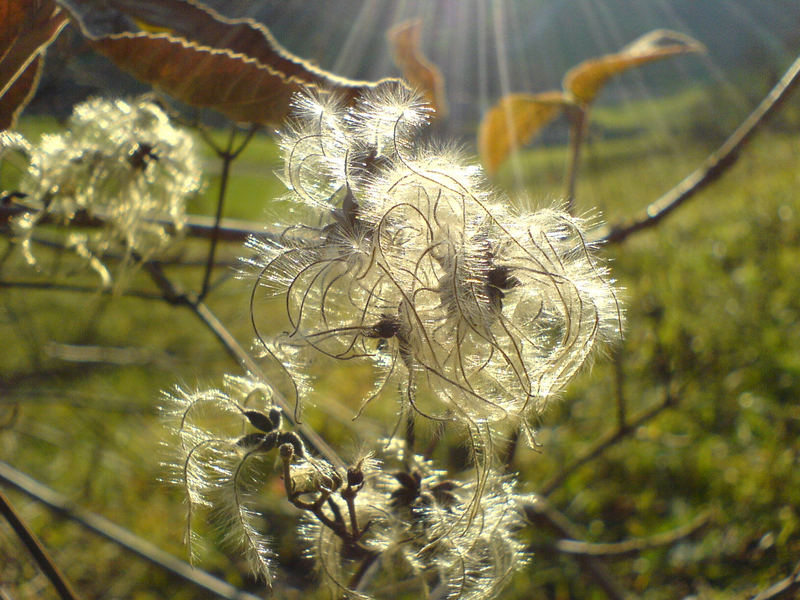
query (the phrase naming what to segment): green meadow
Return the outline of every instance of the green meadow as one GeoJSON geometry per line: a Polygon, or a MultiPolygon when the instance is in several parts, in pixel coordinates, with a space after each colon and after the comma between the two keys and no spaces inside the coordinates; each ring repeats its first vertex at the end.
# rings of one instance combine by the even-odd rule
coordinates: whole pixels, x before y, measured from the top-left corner
{"type": "MultiPolygon", "coordinates": [[[[626,321],[624,342],[585,370],[540,421],[534,450],[520,444],[513,458],[525,491],[544,494],[586,543],[646,541],[626,554],[596,558],[618,584],[643,598],[748,598],[791,572],[800,552],[800,123],[797,100],[748,146],[727,173],[656,227],[602,249],[623,292],[626,321]],[[692,522],[697,530],[659,543],[692,522]],[[593,449],[599,449],[585,464],[570,466],[593,449]],[[619,438],[603,447],[597,443],[617,431],[619,438]]],[[[185,506],[181,491],[164,483],[165,431],[158,413],[163,389],[221,385],[223,373],[242,373],[215,337],[187,307],[165,303],[145,272],[135,272],[124,293],[101,293],[97,277],[80,259],[47,245],[64,237],[58,226],[47,226],[38,235],[36,269],[29,267],[7,234],[0,238],[0,459],[75,503],[184,560],[185,506]]],[[[594,111],[577,189],[578,209],[613,224],[637,213],[693,170],[736,123],[729,115],[712,122],[702,92],[692,91],[681,96],[594,111]],[[663,130],[640,127],[655,112],[671,124],[663,130]]],[[[11,488],[2,488],[84,598],[199,599],[211,596],[11,488]]],[[[398,404],[373,405],[353,424],[359,400],[372,385],[369,365],[331,366],[312,366],[318,382],[317,405],[305,407],[304,420],[346,456],[394,428],[398,404]]],[[[259,133],[233,165],[224,216],[261,223],[292,222],[292,207],[279,200],[284,188],[274,173],[280,165],[275,141],[259,133]]],[[[523,534],[532,551],[531,564],[516,575],[502,598],[606,598],[581,560],[553,548],[560,536],[536,523],[523,534]]],[[[283,499],[278,471],[263,501],[263,518],[281,561],[277,598],[307,598],[310,566],[294,533],[295,510],[283,499]]],[[[503,166],[493,183],[516,198],[515,184],[523,183],[525,202],[546,206],[559,198],[567,147],[532,145],[503,166]]],[[[252,280],[234,278],[238,258],[250,252],[240,243],[220,245],[208,305],[246,349],[252,336],[248,306],[252,280]]],[[[0,581],[17,583],[14,600],[56,597],[5,524],[0,525],[0,554],[10,557],[0,568],[0,581]]],[[[198,566],[241,588],[260,593],[242,560],[209,528],[207,545],[199,551],[198,566]]],[[[200,289],[208,241],[188,238],[164,262],[164,271],[187,291],[200,289]]],[[[215,213],[221,162],[204,146],[208,186],[188,209],[195,214],[215,213]]],[[[280,302],[263,299],[258,310],[264,329],[286,328],[280,302]]],[[[59,126],[50,119],[26,118],[19,129],[32,139],[59,126]]],[[[454,469],[463,464],[464,450],[454,435],[438,452],[454,469]]],[[[2,171],[3,189],[12,189],[16,172],[8,163],[2,171]]]]}

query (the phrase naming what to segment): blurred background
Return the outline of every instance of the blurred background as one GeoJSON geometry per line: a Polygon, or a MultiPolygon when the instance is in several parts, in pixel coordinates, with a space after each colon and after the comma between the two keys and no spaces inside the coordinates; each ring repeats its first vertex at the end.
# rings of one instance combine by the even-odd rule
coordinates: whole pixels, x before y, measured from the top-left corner
{"type": "MultiPolygon", "coordinates": [[[[800,222],[800,96],[794,94],[775,114],[721,179],[656,227],[601,249],[622,288],[628,317],[625,342],[584,372],[539,424],[536,450],[518,446],[512,460],[527,492],[540,493],[569,526],[557,531],[544,518],[523,532],[533,554],[531,565],[514,578],[502,598],[611,598],[585,559],[560,543],[566,538],[624,546],[583,548],[626,595],[645,598],[750,598],[793,573],[800,557],[800,222]]],[[[592,110],[575,194],[577,210],[615,224],[634,216],[692,172],[743,121],[800,53],[800,4],[794,0],[531,0],[303,1],[206,0],[227,17],[261,20],[289,51],[341,76],[371,79],[400,75],[386,42],[387,29],[410,18],[422,18],[421,49],[443,74],[450,115],[430,128],[434,139],[453,139],[472,154],[481,117],[506,93],[560,90],[563,73],[582,60],[614,52],[647,31],[666,28],[692,36],[708,49],[628,71],[609,81],[592,110]]],[[[146,296],[156,290],[141,272],[130,285],[141,295],[110,296],[96,291],[96,278],[75,259],[42,248],[43,266],[32,272],[4,234],[0,242],[0,460],[61,494],[71,505],[108,519],[173,555],[185,559],[183,495],[161,482],[164,432],[157,413],[162,391],[176,385],[218,385],[223,373],[239,369],[189,311],[146,296]]],[[[209,594],[48,508],[5,483],[3,489],[84,598],[207,598],[209,594]]],[[[150,90],[91,49],[71,25],[48,50],[45,74],[18,127],[33,142],[44,132],[58,131],[76,103],[93,95],[128,96],[150,90]]],[[[332,369],[315,366],[320,394],[330,399],[307,411],[309,424],[347,455],[365,441],[391,432],[396,404],[371,408],[360,422],[350,422],[358,400],[371,385],[370,368],[332,369]]],[[[500,168],[491,182],[514,202],[546,206],[563,198],[569,121],[562,116],[500,168]]],[[[280,165],[274,138],[264,130],[233,164],[225,216],[266,224],[289,219],[274,172],[280,165]]],[[[314,598],[310,569],[293,529],[294,510],[282,499],[279,477],[264,499],[264,526],[274,536],[281,566],[275,598],[314,598]]],[[[222,245],[210,306],[245,347],[251,335],[248,312],[249,284],[230,276],[244,247],[230,242],[222,245]]],[[[12,600],[57,597],[5,522],[0,522],[0,593],[12,600]]],[[[241,561],[212,533],[199,565],[240,588],[264,595],[241,561]]],[[[189,239],[165,269],[188,290],[199,288],[207,241],[189,239]]],[[[214,214],[222,163],[205,145],[206,192],[189,206],[194,213],[214,214]]],[[[463,467],[464,449],[453,438],[439,455],[454,471],[463,467]]],[[[229,126],[221,115],[202,113],[218,140],[224,140],[229,126]]],[[[281,331],[278,305],[264,308],[264,321],[281,331]]],[[[18,173],[4,164],[1,189],[12,189],[18,173]]]]}

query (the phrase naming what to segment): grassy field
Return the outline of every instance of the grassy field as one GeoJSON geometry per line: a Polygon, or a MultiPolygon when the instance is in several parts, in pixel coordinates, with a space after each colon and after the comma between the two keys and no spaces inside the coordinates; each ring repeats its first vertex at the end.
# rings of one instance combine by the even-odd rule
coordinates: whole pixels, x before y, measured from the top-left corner
{"type": "MultiPolygon", "coordinates": [[[[598,358],[542,420],[538,452],[519,447],[515,460],[527,491],[539,492],[615,426],[622,395],[629,423],[670,396],[670,405],[553,487],[548,500],[572,521],[584,541],[610,542],[654,536],[703,517],[706,525],[692,536],[603,562],[618,584],[644,598],[747,598],[791,572],[800,554],[800,304],[800,140],[796,123],[763,131],[727,175],[660,226],[604,250],[624,291],[627,314],[626,339],[614,357],[598,358]]],[[[40,270],[30,270],[5,236],[0,243],[0,325],[0,459],[63,494],[78,505],[106,517],[173,554],[184,558],[182,493],[161,483],[164,431],[157,413],[162,391],[176,385],[220,385],[222,374],[239,370],[216,340],[188,309],[156,300],[96,293],[97,278],[77,259],[39,246],[40,270]],[[71,292],[46,288],[52,282],[89,289],[71,292]]],[[[708,138],[659,138],[632,130],[636,117],[601,108],[595,118],[599,132],[629,128],[628,137],[591,137],[577,194],[581,212],[599,208],[610,223],[644,207],[688,173],[711,150],[708,138]]],[[[6,493],[84,598],[199,599],[208,595],[53,513],[14,490],[6,493]]],[[[306,411],[308,422],[346,455],[363,441],[391,429],[397,405],[372,407],[354,429],[351,420],[357,400],[370,385],[370,368],[332,369],[318,366],[320,405],[306,411]]],[[[602,594],[577,560],[553,550],[553,535],[534,526],[525,535],[535,553],[529,568],[517,575],[502,598],[603,598],[602,594]]],[[[235,163],[225,216],[271,223],[288,217],[287,206],[272,201],[283,190],[273,171],[279,165],[274,141],[259,135],[235,163]]],[[[264,500],[264,514],[284,568],[277,598],[308,598],[307,564],[292,531],[293,512],[276,487],[264,500]]],[[[0,523],[0,585],[16,600],[55,597],[8,527],[0,523]]],[[[535,147],[518,155],[528,201],[544,206],[558,197],[566,149],[535,147]]],[[[232,278],[224,266],[208,304],[245,346],[251,336],[248,313],[249,283],[232,278]]],[[[214,538],[202,554],[201,566],[239,586],[258,591],[239,557],[226,555],[214,538]]],[[[219,164],[207,151],[209,186],[189,210],[211,214],[216,200],[219,164]]],[[[188,289],[199,289],[203,268],[168,264],[165,271],[188,289]]],[[[189,239],[174,255],[186,263],[204,259],[208,243],[189,239]]],[[[264,305],[264,321],[279,331],[284,326],[279,306],[264,305]]],[[[21,127],[31,137],[56,125],[50,121],[28,120],[21,127]]],[[[229,263],[246,252],[239,244],[224,244],[219,254],[229,263]]],[[[128,289],[156,291],[148,278],[139,272],[128,289]]],[[[515,180],[512,164],[498,174],[497,186],[510,187],[515,180]]],[[[53,228],[41,233],[55,240],[61,233],[53,228]]],[[[456,445],[449,452],[455,465],[460,454],[456,445]]],[[[14,178],[5,170],[3,185],[14,178]]]]}

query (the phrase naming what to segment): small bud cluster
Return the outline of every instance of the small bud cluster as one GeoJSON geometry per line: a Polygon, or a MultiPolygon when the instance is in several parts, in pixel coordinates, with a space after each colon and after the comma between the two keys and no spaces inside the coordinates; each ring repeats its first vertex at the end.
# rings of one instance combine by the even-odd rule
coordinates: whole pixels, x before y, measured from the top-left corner
{"type": "Polygon", "coordinates": [[[180,449],[179,460],[171,464],[174,483],[186,489],[188,502],[188,536],[192,550],[197,550],[194,527],[202,515],[215,522],[228,541],[246,555],[255,572],[270,583],[274,557],[257,502],[275,462],[282,463],[284,484],[289,502],[304,513],[299,529],[324,584],[358,599],[393,597],[379,591],[380,585],[363,577],[372,565],[380,568],[380,581],[402,581],[407,589],[421,591],[441,588],[439,597],[481,600],[495,597],[511,573],[527,561],[516,532],[524,524],[520,504],[534,500],[517,493],[515,479],[497,472],[490,473],[481,491],[474,479],[454,480],[434,468],[430,461],[408,453],[402,442],[383,443],[383,455],[379,461],[370,453],[359,456],[347,469],[339,469],[311,454],[297,433],[282,430],[281,410],[271,403],[271,391],[253,379],[228,376],[222,388],[191,392],[179,388],[166,395],[166,411],[176,437],[169,446],[180,449]]]}
{"type": "MultiPolygon", "coordinates": [[[[534,499],[517,493],[515,479],[496,472],[492,473],[480,503],[475,505],[476,484],[474,480],[450,480],[422,457],[408,454],[402,443],[395,442],[386,446],[383,464],[373,460],[372,470],[366,471],[355,504],[360,519],[367,519],[360,542],[395,582],[389,589],[396,590],[397,581],[403,581],[403,589],[416,590],[421,598],[437,588],[440,597],[478,600],[494,598],[505,584],[509,575],[526,562],[526,555],[516,533],[523,524],[521,505],[534,499]]],[[[353,581],[360,567],[359,563],[341,559],[349,555],[341,540],[317,520],[307,519],[301,533],[309,541],[310,553],[333,587],[341,586],[343,582],[353,581]]],[[[384,597],[359,588],[353,597],[367,598],[384,597]]]]}
{"type": "Polygon", "coordinates": [[[157,104],[145,99],[127,101],[94,98],[76,106],[63,134],[44,135],[39,144],[30,150],[30,167],[20,186],[31,211],[16,220],[15,226],[28,262],[36,263],[31,248],[32,229],[46,216],[67,223],[80,214],[101,219],[106,225],[96,233],[71,233],[69,244],[97,270],[107,286],[111,276],[101,260],[109,251],[121,254],[123,267],[128,265],[133,254],[146,259],[163,251],[185,223],[185,202],[187,197],[198,192],[202,184],[200,164],[191,135],[171,124],[166,114],[157,104]]]}

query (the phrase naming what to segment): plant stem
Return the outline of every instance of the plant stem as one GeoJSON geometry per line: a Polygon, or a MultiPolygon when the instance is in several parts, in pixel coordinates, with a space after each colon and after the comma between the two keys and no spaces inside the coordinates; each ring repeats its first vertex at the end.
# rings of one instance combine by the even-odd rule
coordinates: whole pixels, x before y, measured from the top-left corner
{"type": "Polygon", "coordinates": [[[582,146],[584,141],[587,122],[587,108],[580,106],[574,105],[566,106],[566,113],[570,121],[569,148],[570,151],[565,176],[565,190],[564,194],[566,203],[566,212],[572,215],[574,208],[576,187],[581,155],[582,146]]]}
{"type": "Polygon", "coordinates": [[[61,516],[70,520],[131,552],[140,558],[186,581],[227,600],[258,600],[257,596],[237,589],[233,586],[201,570],[197,569],[110,521],[75,505],[56,492],[15,469],[6,463],[0,460],[0,481],[7,483],[34,500],[43,504],[61,516]]]}
{"type": "Polygon", "coordinates": [[[614,367],[615,392],[617,411],[617,423],[619,429],[624,429],[627,425],[627,404],[624,390],[625,374],[623,360],[622,347],[614,349],[612,358],[614,367]]]}
{"type": "Polygon", "coordinates": [[[675,401],[669,389],[668,383],[664,399],[652,408],[644,411],[626,424],[618,424],[611,430],[601,437],[582,455],[575,459],[542,486],[540,493],[542,497],[548,496],[565,481],[570,474],[585,464],[592,460],[648,422],[665,410],[673,405],[675,401]]]}
{"type": "Polygon", "coordinates": [[[602,232],[599,241],[610,243],[620,243],[633,233],[654,226],[698,192],[722,176],[737,160],[741,151],[750,140],[760,125],[780,107],[790,94],[800,83],[800,58],[798,56],[779,81],[755,109],[720,147],[706,158],[702,165],[669,191],[651,204],[639,215],[631,220],[610,226],[602,232]]]}
{"type": "Polygon", "coordinates": [[[62,600],[77,600],[77,596],[66,579],[35,535],[27,526],[14,509],[5,495],[0,491],[0,511],[9,523],[31,554],[39,567],[51,583],[62,600]]]}
{"type": "MultiPolygon", "coordinates": [[[[549,529],[559,537],[574,540],[580,539],[579,533],[571,522],[545,499],[540,497],[534,502],[523,507],[526,517],[535,525],[539,524],[549,529]]],[[[623,600],[627,597],[625,592],[614,579],[602,563],[593,556],[577,554],[575,557],[584,569],[586,574],[591,577],[611,600],[623,600]]]]}
{"type": "Polygon", "coordinates": [[[374,564],[379,555],[375,553],[371,553],[364,558],[356,571],[353,575],[348,583],[348,589],[359,591],[359,586],[365,575],[369,571],[370,567],[374,564]]]}
{"type": "Polygon", "coordinates": [[[800,588],[800,562],[795,567],[793,571],[789,576],[773,585],[752,598],[752,600],[778,600],[784,598],[794,597],[794,593],[800,588]]]}
{"type": "Polygon", "coordinates": [[[647,538],[636,538],[614,543],[593,543],[570,539],[563,539],[556,542],[554,546],[559,552],[572,555],[591,556],[601,558],[622,558],[640,554],[650,549],[655,548],[674,545],[680,541],[695,535],[708,526],[712,521],[712,514],[705,511],[684,525],[669,531],[659,533],[647,538]]]}
{"type": "Polygon", "coordinates": [[[220,236],[220,226],[224,204],[228,188],[230,171],[233,161],[240,155],[254,135],[258,127],[253,125],[237,149],[233,149],[237,129],[232,128],[225,150],[216,149],[222,164],[216,211],[205,272],[202,286],[198,298],[203,301],[209,290],[211,274],[214,266],[216,250],[220,236]]]}
{"type": "Polygon", "coordinates": [[[230,152],[234,139],[236,129],[232,129],[229,139],[228,145],[225,151],[219,154],[222,164],[214,225],[211,237],[208,256],[202,285],[199,297],[202,300],[208,292],[210,283],[210,279],[214,263],[216,250],[219,238],[219,227],[221,220],[228,185],[230,170],[233,158],[230,152]]]}
{"type": "MultiPolygon", "coordinates": [[[[269,381],[261,368],[205,303],[175,286],[162,270],[157,263],[147,262],[144,267],[161,290],[165,300],[174,304],[181,304],[189,307],[198,318],[217,338],[232,358],[247,372],[265,382],[269,381]]],[[[335,467],[345,468],[345,464],[335,451],[312,429],[306,425],[294,421],[292,417],[293,413],[286,398],[277,390],[273,389],[275,402],[283,409],[286,418],[299,432],[316,452],[323,456],[335,467]]]]}

